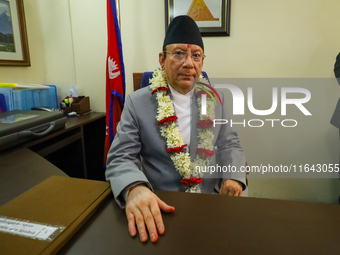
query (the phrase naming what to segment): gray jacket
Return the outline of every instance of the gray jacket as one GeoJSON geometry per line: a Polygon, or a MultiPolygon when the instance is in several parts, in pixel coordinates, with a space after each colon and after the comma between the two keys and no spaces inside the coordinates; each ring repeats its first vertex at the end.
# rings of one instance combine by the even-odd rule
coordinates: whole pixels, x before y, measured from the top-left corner
{"type": "MultiPolygon", "coordinates": [[[[131,184],[141,182],[146,183],[150,188],[163,190],[178,191],[185,191],[185,185],[180,181],[182,178],[176,170],[167,150],[165,138],[161,136],[159,128],[156,119],[157,103],[155,95],[151,95],[150,87],[146,87],[128,95],[125,104],[120,121],[117,127],[117,132],[113,141],[107,157],[107,162],[106,179],[110,181],[114,196],[119,205],[124,209],[125,203],[125,199],[122,195],[122,191],[131,184]]],[[[215,156],[212,157],[210,165],[215,167],[217,162],[221,166],[234,166],[239,170],[241,166],[245,166],[245,157],[236,132],[230,125],[228,120],[228,124],[218,125],[214,128],[215,142],[215,156]]],[[[226,179],[232,179],[237,180],[243,184],[243,190],[246,186],[245,181],[245,173],[238,172],[234,173],[227,172],[222,175],[206,173],[201,184],[202,193],[218,193],[222,181],[226,179]]],[[[198,130],[197,126],[198,114],[192,114],[192,124],[190,146],[190,155],[192,159],[196,157],[196,150],[198,143],[197,134],[198,130]]],[[[224,100],[223,94],[219,92],[222,102],[223,107],[216,107],[216,119],[225,119],[230,120],[230,115],[224,100]]],[[[198,112],[196,102],[192,107],[192,112],[198,112]]],[[[193,101],[196,101],[195,95],[193,101]]]]}

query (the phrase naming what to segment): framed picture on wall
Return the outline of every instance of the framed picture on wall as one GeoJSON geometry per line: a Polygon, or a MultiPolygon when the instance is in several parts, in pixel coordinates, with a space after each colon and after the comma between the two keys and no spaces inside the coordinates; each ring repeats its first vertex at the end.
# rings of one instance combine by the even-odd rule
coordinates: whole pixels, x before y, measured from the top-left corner
{"type": "Polygon", "coordinates": [[[0,65],[13,66],[30,66],[30,62],[26,29],[23,1],[24,0],[0,0],[0,65]]]}
{"type": "Polygon", "coordinates": [[[230,36],[230,4],[231,0],[165,0],[165,5],[166,29],[174,17],[181,15],[187,15],[193,18],[197,24],[201,32],[202,36],[230,36]]]}

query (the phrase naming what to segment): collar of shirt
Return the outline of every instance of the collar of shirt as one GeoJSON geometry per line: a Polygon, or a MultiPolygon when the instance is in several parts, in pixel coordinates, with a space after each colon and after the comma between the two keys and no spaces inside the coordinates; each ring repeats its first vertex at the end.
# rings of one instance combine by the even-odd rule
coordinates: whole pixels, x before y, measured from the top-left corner
{"type": "Polygon", "coordinates": [[[191,89],[188,93],[184,94],[182,94],[177,91],[169,84],[168,84],[173,102],[177,105],[180,106],[188,107],[189,105],[186,105],[189,103],[190,105],[190,100],[192,99],[194,93],[194,89],[191,89]]]}

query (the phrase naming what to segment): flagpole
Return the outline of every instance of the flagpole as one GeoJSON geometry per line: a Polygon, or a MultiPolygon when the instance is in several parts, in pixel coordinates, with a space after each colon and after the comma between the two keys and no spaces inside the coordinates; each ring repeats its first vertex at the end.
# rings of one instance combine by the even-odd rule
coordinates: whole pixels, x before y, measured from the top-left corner
{"type": "Polygon", "coordinates": [[[120,15],[120,1],[119,0],[115,0],[116,5],[117,17],[120,30],[121,32],[121,28],[120,15]]]}

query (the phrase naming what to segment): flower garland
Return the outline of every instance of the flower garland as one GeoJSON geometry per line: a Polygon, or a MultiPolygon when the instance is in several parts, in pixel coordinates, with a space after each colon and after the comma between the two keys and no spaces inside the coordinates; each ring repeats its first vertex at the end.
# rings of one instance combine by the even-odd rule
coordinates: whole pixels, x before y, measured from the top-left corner
{"type": "Polygon", "coordinates": [[[164,70],[158,69],[153,73],[153,77],[150,81],[151,94],[156,94],[156,98],[158,105],[156,119],[160,128],[160,133],[166,139],[167,151],[172,154],[170,157],[176,169],[183,178],[181,181],[187,188],[186,192],[197,193],[201,193],[200,182],[201,184],[204,172],[200,171],[204,166],[208,165],[211,157],[215,154],[213,145],[214,135],[212,130],[213,122],[212,120],[215,119],[215,100],[210,97],[211,93],[205,92],[207,88],[204,84],[209,84],[208,80],[202,77],[196,82],[195,91],[197,97],[198,109],[201,109],[202,101],[200,95],[206,94],[207,98],[206,102],[207,106],[207,114],[203,116],[199,110],[199,118],[198,125],[199,129],[198,136],[199,142],[197,150],[197,155],[193,162],[190,162],[190,156],[188,152],[184,152],[184,148],[188,145],[184,144],[184,140],[176,121],[178,119],[175,113],[173,102],[168,94],[169,90],[164,70]]]}

